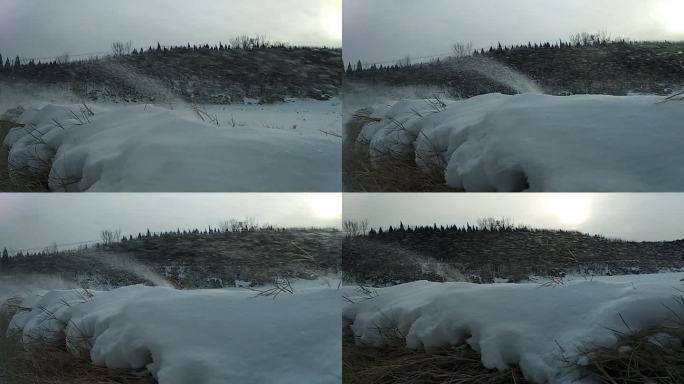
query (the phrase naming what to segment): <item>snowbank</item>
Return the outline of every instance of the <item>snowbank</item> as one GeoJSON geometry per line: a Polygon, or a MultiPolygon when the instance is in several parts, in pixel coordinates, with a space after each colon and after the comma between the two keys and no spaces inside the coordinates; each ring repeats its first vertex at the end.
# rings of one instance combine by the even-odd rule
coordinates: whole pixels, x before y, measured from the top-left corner
{"type": "MultiPolygon", "coordinates": [[[[339,191],[341,187],[341,156],[340,139],[313,129],[297,129],[296,124],[291,127],[275,127],[255,121],[222,121],[220,116],[220,127],[201,121],[190,112],[143,105],[123,106],[94,106],[92,117],[78,105],[48,105],[26,111],[19,120],[25,127],[12,129],[3,142],[10,148],[9,161],[12,172],[28,172],[36,175],[49,174],[50,189],[57,191],[161,191],[175,192],[192,191],[254,192],[339,191]]],[[[313,114],[311,120],[324,124],[335,119],[327,108],[323,117],[313,114]]],[[[279,109],[275,116],[281,116],[293,111],[291,107],[279,109]]],[[[292,112],[293,119],[306,120],[308,116],[292,112]]],[[[208,113],[213,116],[220,115],[209,107],[208,113]]],[[[246,117],[254,119],[257,113],[246,117]]],[[[338,119],[341,113],[338,105],[338,119]]]]}
{"type": "MultiPolygon", "coordinates": [[[[579,379],[584,372],[578,366],[587,365],[587,359],[577,349],[582,347],[615,345],[617,338],[613,331],[630,332],[661,324],[664,320],[674,318],[671,310],[682,316],[684,308],[673,299],[680,294],[682,273],[660,275],[645,275],[614,278],[604,277],[599,281],[578,281],[554,287],[545,287],[535,284],[500,284],[482,285],[467,283],[435,283],[423,281],[374,290],[370,298],[345,306],[343,316],[361,341],[377,345],[383,344],[386,329],[398,329],[406,338],[407,348],[434,347],[467,343],[480,354],[484,366],[501,370],[515,364],[519,365],[526,377],[536,383],[592,383],[591,378],[579,379]]],[[[349,296],[360,295],[350,289],[349,296]]]]}
{"type": "Polygon", "coordinates": [[[460,101],[443,102],[420,100],[404,100],[374,112],[374,116],[383,120],[364,127],[357,140],[359,144],[369,146],[372,161],[388,157],[414,159],[421,168],[437,167],[443,169],[447,185],[469,191],[652,191],[684,191],[684,168],[676,165],[684,162],[684,107],[678,102],[659,103],[663,98],[654,96],[637,96],[621,97],[597,95],[566,96],[562,97],[533,94],[508,95],[488,94],[460,101]]]}
{"type": "Polygon", "coordinates": [[[168,288],[130,286],[106,292],[70,290],[54,291],[24,299],[22,307],[30,310],[18,312],[12,319],[8,332],[20,332],[25,345],[29,348],[35,341],[64,343],[74,354],[87,353],[96,365],[122,369],[136,369],[148,368],[161,384],[278,383],[339,383],[341,379],[340,293],[333,289],[298,290],[295,295],[283,294],[276,297],[255,297],[255,292],[244,290],[213,290],[179,291],[168,288]]]}

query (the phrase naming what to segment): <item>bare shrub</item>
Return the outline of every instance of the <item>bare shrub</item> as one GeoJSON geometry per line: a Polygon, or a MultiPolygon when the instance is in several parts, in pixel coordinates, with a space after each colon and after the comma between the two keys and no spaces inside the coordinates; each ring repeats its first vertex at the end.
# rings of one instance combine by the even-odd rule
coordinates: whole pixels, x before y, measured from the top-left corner
{"type": "Polygon", "coordinates": [[[511,230],[515,229],[514,223],[512,219],[505,217],[499,218],[486,217],[478,219],[478,225],[479,229],[483,230],[494,231],[502,231],[511,230]]]}
{"type": "Polygon", "coordinates": [[[111,48],[113,56],[118,57],[128,55],[131,53],[132,48],[132,44],[131,40],[126,42],[113,42],[111,46],[111,48]]]}
{"type": "Polygon", "coordinates": [[[472,56],[473,52],[473,46],[472,42],[465,43],[459,42],[457,43],[456,43],[452,46],[452,50],[455,58],[460,58],[465,57],[472,56]]]}
{"type": "Polygon", "coordinates": [[[100,238],[102,242],[103,245],[108,246],[113,244],[117,242],[121,239],[121,231],[122,230],[119,229],[115,230],[102,230],[100,233],[100,238]]]}
{"type": "Polygon", "coordinates": [[[356,237],[366,235],[368,228],[368,222],[367,218],[362,220],[347,220],[343,221],[343,229],[346,233],[348,237],[356,237]]]}

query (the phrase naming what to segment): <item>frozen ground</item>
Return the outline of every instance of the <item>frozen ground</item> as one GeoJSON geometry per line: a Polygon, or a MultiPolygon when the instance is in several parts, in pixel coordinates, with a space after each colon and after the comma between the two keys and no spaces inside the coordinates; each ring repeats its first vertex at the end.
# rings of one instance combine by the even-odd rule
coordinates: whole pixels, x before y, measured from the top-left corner
{"type": "MultiPolygon", "coordinates": [[[[535,284],[497,284],[481,285],[469,283],[436,283],[421,281],[363,292],[351,287],[344,289],[344,295],[356,302],[345,306],[343,315],[360,341],[380,345],[387,341],[386,334],[396,332],[405,337],[408,348],[426,348],[467,343],[480,354],[483,366],[503,370],[512,365],[519,365],[526,378],[536,383],[596,383],[581,367],[589,363],[581,349],[596,346],[612,346],[618,341],[615,331],[629,333],[662,324],[684,314],[684,305],[676,300],[681,294],[683,273],[662,273],[664,274],[602,277],[591,280],[577,280],[554,286],[535,284]]],[[[658,342],[664,345],[681,346],[680,341],[663,336],[658,342]]]]}
{"type": "Polygon", "coordinates": [[[296,100],[270,105],[251,105],[203,106],[200,116],[188,106],[177,105],[173,109],[149,105],[89,105],[90,111],[82,105],[42,104],[28,109],[18,120],[25,127],[12,129],[3,142],[9,147],[10,175],[47,177],[51,191],[191,191],[255,192],[339,191],[341,187],[341,104],[337,98],[328,101],[296,100]]]}
{"type": "Polygon", "coordinates": [[[412,159],[423,169],[437,168],[444,173],[447,185],[468,191],[684,191],[684,169],[675,165],[684,161],[684,125],[684,109],[681,102],[661,102],[664,98],[655,96],[628,96],[624,97],[593,95],[566,96],[562,97],[536,94],[503,95],[488,94],[463,100],[416,99],[385,103],[372,108],[371,116],[381,120],[365,125],[357,139],[358,145],[369,147],[371,160],[388,159],[412,159]]]}
{"type": "Polygon", "coordinates": [[[256,292],[244,289],[183,291],[159,287],[129,286],[109,291],[57,290],[24,297],[20,311],[13,316],[8,333],[18,332],[27,348],[31,348],[36,342],[64,344],[72,353],[91,357],[93,364],[127,370],[148,369],[161,384],[187,383],[208,384],[231,383],[339,383],[341,379],[340,295],[337,289],[310,283],[305,286],[295,286],[295,294],[284,293],[277,296],[255,296],[256,292]]]}

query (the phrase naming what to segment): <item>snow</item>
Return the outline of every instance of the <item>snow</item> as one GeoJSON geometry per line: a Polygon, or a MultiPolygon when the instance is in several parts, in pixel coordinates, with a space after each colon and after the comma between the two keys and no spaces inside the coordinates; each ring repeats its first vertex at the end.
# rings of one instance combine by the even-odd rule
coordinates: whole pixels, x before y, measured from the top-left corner
{"type": "Polygon", "coordinates": [[[675,165],[684,161],[684,152],[680,150],[684,144],[684,109],[679,102],[663,102],[659,96],[613,96],[595,95],[553,96],[537,94],[504,95],[500,94],[487,94],[463,100],[442,100],[443,105],[433,105],[438,100],[403,100],[375,108],[372,115],[383,120],[365,126],[357,139],[358,145],[369,146],[372,161],[389,156],[396,159],[413,159],[423,169],[435,167],[443,171],[447,185],[468,191],[561,191],[565,192],[632,191],[684,191],[684,169],[675,165]]]}
{"type": "Polygon", "coordinates": [[[582,347],[615,345],[617,338],[615,332],[631,332],[659,325],[668,320],[673,320],[673,312],[680,316],[684,314],[684,307],[674,299],[680,295],[684,273],[599,277],[593,280],[577,280],[554,286],[544,286],[537,284],[505,284],[439,283],[419,281],[387,288],[378,288],[364,293],[356,289],[345,287],[345,296],[356,302],[345,306],[343,316],[361,342],[380,345],[384,342],[382,329],[397,328],[406,338],[407,348],[428,348],[466,343],[479,353],[484,367],[504,370],[515,364],[519,365],[526,378],[536,383],[594,383],[581,366],[586,365],[588,360],[581,352],[582,347]]]}
{"type": "Polygon", "coordinates": [[[189,191],[258,192],[339,191],[341,187],[341,141],[338,136],[341,129],[341,109],[339,99],[327,101],[298,100],[272,105],[202,106],[207,115],[218,120],[218,126],[206,118],[204,122],[189,108],[171,109],[148,105],[91,105],[94,116],[88,116],[82,105],[48,104],[28,109],[17,121],[26,127],[12,129],[3,142],[9,147],[9,160],[11,171],[29,171],[37,175],[49,174],[49,189],[56,191],[150,191],[183,192],[189,191]]]}
{"type": "Polygon", "coordinates": [[[281,294],[276,297],[262,297],[249,290],[209,290],[181,291],[163,287],[130,286],[108,291],[57,290],[24,298],[21,306],[27,310],[18,312],[12,319],[8,333],[19,332],[28,349],[37,341],[60,343],[76,354],[87,354],[96,365],[129,370],[148,369],[161,384],[189,383],[207,384],[230,383],[340,383],[341,377],[340,295],[337,289],[297,289],[293,295],[281,294]]]}

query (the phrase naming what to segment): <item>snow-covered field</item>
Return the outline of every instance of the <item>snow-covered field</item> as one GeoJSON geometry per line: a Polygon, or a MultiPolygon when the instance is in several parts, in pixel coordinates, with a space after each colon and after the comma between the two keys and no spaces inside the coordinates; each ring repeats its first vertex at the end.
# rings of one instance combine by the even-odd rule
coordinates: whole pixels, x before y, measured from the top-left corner
{"type": "Polygon", "coordinates": [[[437,168],[442,171],[449,186],[470,191],[646,191],[684,191],[684,168],[676,166],[684,161],[684,105],[680,102],[661,102],[663,97],[638,95],[621,97],[597,95],[553,96],[537,94],[504,95],[488,94],[462,100],[403,100],[372,107],[371,116],[382,120],[365,125],[357,139],[357,145],[369,147],[371,161],[388,158],[413,159],[421,169],[437,168]]]}
{"type": "MultiPolygon", "coordinates": [[[[356,303],[344,305],[343,316],[361,342],[380,345],[387,341],[387,330],[396,330],[405,337],[407,348],[424,348],[454,345],[466,343],[480,354],[483,366],[504,370],[513,365],[519,365],[526,378],[536,383],[596,383],[582,367],[590,363],[582,351],[593,346],[613,346],[618,340],[616,332],[630,333],[676,320],[676,316],[684,316],[684,305],[676,299],[681,296],[683,273],[661,273],[663,274],[601,277],[590,280],[576,280],[554,286],[535,284],[506,284],[438,283],[421,281],[363,292],[353,287],[344,287],[344,295],[356,303]]],[[[680,341],[664,336],[655,342],[664,345],[681,346],[680,341]]]]}
{"type": "Polygon", "coordinates": [[[341,104],[338,98],[327,101],[296,100],[270,105],[249,105],[203,106],[199,114],[186,104],[171,108],[138,104],[95,104],[86,106],[75,104],[38,104],[28,109],[18,120],[25,127],[12,129],[3,142],[9,147],[10,175],[48,175],[50,189],[56,191],[194,191],[253,192],[340,191],[341,185],[341,104]]]}
{"type": "Polygon", "coordinates": [[[128,370],[148,369],[161,384],[277,383],[290,384],[315,383],[340,383],[341,376],[340,294],[336,286],[324,287],[310,282],[307,286],[295,286],[295,294],[283,293],[277,296],[256,296],[256,292],[244,289],[181,291],[162,287],[130,286],[108,291],[56,290],[25,296],[18,311],[12,318],[7,332],[17,334],[29,349],[36,343],[58,343],[77,355],[88,357],[97,365],[128,370]]]}

